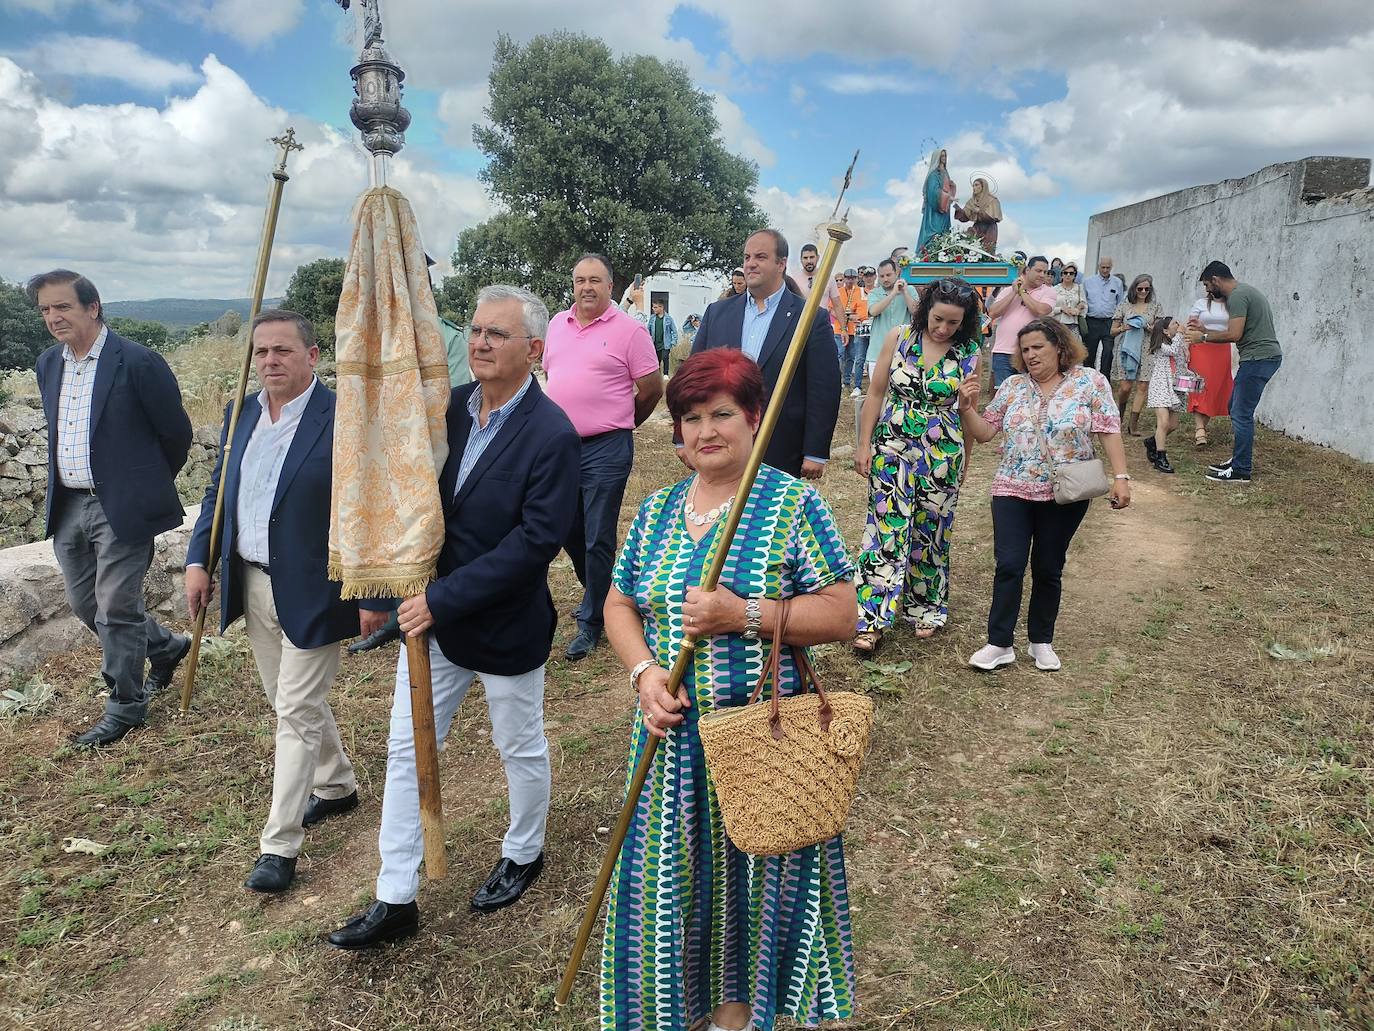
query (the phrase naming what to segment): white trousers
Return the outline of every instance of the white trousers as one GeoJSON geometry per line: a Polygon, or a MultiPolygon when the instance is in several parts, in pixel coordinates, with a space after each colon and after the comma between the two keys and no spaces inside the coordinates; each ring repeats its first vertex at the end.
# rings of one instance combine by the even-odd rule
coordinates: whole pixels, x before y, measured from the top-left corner
{"type": "Polygon", "coordinates": [[[343,798],[357,789],[353,768],[345,753],[327,697],[340,665],[340,646],[336,643],[313,649],[299,649],[292,644],[282,630],[274,602],[270,577],[258,569],[244,564],[245,624],[266,697],[276,713],[275,760],[271,809],[260,838],[260,852],[291,858],[299,855],[304,837],[302,821],[311,792],[325,799],[343,798]]]}
{"type": "MultiPolygon", "coordinates": [[[[430,654],[436,735],[442,750],[454,716],[476,676],[480,675],[485,689],[494,744],[500,753],[508,785],[510,824],[502,845],[502,856],[522,865],[535,859],[543,848],[551,790],[551,765],[543,724],[544,666],[517,676],[499,676],[466,669],[449,662],[431,637],[430,654]]],[[[389,904],[404,904],[415,900],[419,887],[419,867],[423,854],[407,653],[403,643],[400,654],[391,719],[386,779],[379,836],[380,869],[376,886],[376,899],[389,904]]]]}

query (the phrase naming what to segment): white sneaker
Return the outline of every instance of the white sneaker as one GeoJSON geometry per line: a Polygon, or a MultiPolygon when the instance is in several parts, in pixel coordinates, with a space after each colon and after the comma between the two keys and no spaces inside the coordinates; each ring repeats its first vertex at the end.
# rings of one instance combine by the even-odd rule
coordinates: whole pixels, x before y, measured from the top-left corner
{"type": "Polygon", "coordinates": [[[852,398],[857,398],[862,396],[862,392],[860,388],[856,387],[851,391],[850,396],[852,398]]]}
{"type": "Polygon", "coordinates": [[[1014,648],[1010,647],[1001,647],[988,644],[970,657],[969,662],[970,666],[986,671],[991,671],[1003,666],[1014,663],[1016,659],[1014,648]]]}
{"type": "Polygon", "coordinates": [[[1045,643],[1041,644],[1031,643],[1027,649],[1027,654],[1034,659],[1037,668],[1046,671],[1059,671],[1062,664],[1051,644],[1045,643]]]}

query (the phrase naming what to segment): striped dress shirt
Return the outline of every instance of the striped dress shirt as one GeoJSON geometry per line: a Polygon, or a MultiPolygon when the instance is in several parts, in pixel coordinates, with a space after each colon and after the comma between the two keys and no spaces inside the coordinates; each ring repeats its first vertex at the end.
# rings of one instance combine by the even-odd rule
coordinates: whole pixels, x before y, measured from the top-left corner
{"type": "Polygon", "coordinates": [[[64,365],[58,405],[56,453],[57,470],[61,485],[70,488],[94,489],[95,483],[90,462],[90,447],[92,404],[98,360],[108,336],[108,329],[104,325],[89,352],[81,359],[75,358],[69,346],[64,345],[62,355],[64,365]]]}
{"type": "Polygon", "coordinates": [[[481,426],[479,416],[482,399],[482,387],[480,383],[468,398],[467,408],[472,419],[472,425],[460,464],[455,490],[455,496],[459,492],[481,456],[496,437],[507,419],[527,393],[533,378],[531,375],[510,400],[490,412],[486,427],[481,426]]]}

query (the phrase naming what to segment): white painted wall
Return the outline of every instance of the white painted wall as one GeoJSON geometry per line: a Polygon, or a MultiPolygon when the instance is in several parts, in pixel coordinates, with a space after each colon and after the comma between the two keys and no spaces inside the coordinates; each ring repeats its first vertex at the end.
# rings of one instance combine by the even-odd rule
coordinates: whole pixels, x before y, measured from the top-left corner
{"type": "Polygon", "coordinates": [[[652,293],[656,291],[665,291],[669,294],[668,311],[680,328],[690,314],[701,315],[708,304],[717,299],[727,280],[723,277],[692,273],[665,273],[649,277],[645,282],[645,302],[647,310],[652,293]]]}
{"type": "Polygon", "coordinates": [[[1267,388],[1257,414],[1262,423],[1296,437],[1328,445],[1365,461],[1374,461],[1374,347],[1369,343],[1374,326],[1374,193],[1369,187],[1370,161],[1350,158],[1312,158],[1268,167],[1248,177],[1180,191],[1096,215],[1089,220],[1084,275],[1092,275],[1099,257],[1110,256],[1128,281],[1139,273],[1151,274],[1165,312],[1183,313],[1201,293],[1197,280],[1203,265],[1216,258],[1229,264],[1238,279],[1258,287],[1270,301],[1284,355],[1283,365],[1267,388]]]}

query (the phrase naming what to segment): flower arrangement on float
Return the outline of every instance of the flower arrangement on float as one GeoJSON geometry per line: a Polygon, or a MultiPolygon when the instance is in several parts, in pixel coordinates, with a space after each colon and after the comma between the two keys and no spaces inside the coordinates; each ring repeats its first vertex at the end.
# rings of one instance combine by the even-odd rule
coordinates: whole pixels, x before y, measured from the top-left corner
{"type": "Polygon", "coordinates": [[[982,249],[980,240],[971,233],[953,229],[933,236],[921,250],[916,260],[927,263],[947,263],[1000,262],[1008,260],[996,254],[990,254],[982,249]]]}

